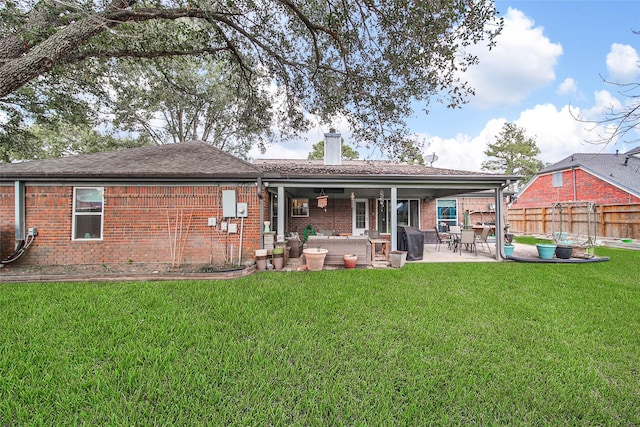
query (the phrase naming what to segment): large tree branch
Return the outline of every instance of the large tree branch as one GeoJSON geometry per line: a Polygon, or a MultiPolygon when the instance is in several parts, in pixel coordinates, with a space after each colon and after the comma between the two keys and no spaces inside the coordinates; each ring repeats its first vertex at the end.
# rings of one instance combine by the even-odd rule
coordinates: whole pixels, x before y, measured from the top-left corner
{"type": "MultiPolygon", "coordinates": [[[[102,14],[89,15],[63,28],[21,56],[0,66],[0,99],[12,92],[37,76],[47,72],[55,65],[80,61],[89,57],[153,57],[186,54],[190,51],[178,50],[140,52],[133,50],[124,50],[112,51],[107,49],[102,52],[78,49],[87,41],[108,29],[116,27],[121,24],[154,20],[169,20],[174,21],[181,18],[200,18],[216,26],[221,24],[243,37],[283,67],[305,68],[305,64],[289,59],[232,19],[233,14],[199,9],[168,9],[148,8],[124,9],[130,2],[123,0],[114,0],[111,6],[102,14]]],[[[191,53],[211,52],[222,50],[230,50],[245,73],[251,68],[243,65],[240,53],[219,28],[218,32],[227,43],[225,47],[202,47],[191,51],[191,53]]],[[[305,17],[304,22],[315,41],[315,31],[321,31],[331,35],[335,42],[339,42],[339,38],[328,29],[313,24],[305,17]]],[[[304,15],[289,2],[285,5],[294,12],[298,19],[303,19],[304,15]]],[[[320,59],[317,58],[316,68],[329,69],[329,67],[320,65],[320,59]]],[[[315,55],[319,55],[318,47],[314,40],[315,55]]],[[[332,69],[332,71],[345,73],[347,69],[341,70],[332,69]]]]}

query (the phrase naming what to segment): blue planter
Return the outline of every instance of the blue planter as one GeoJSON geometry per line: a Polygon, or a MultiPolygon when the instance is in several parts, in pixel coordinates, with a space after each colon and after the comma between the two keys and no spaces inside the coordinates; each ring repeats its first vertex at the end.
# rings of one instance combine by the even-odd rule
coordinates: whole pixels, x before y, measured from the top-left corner
{"type": "Polygon", "coordinates": [[[553,244],[536,244],[537,250],[540,258],[543,259],[553,259],[557,245],[553,244]]]}
{"type": "Polygon", "coordinates": [[[512,245],[506,245],[503,247],[505,256],[510,256],[513,254],[515,247],[512,245]]]}

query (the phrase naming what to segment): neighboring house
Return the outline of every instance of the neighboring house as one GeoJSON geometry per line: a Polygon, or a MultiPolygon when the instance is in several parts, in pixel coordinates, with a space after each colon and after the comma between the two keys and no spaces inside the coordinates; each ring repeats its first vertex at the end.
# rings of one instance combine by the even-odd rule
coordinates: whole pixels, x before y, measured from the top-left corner
{"type": "Polygon", "coordinates": [[[618,152],[611,154],[577,153],[543,169],[530,180],[518,193],[515,201],[509,208],[508,214],[511,230],[517,233],[530,233],[549,234],[551,230],[552,208],[554,203],[566,202],[568,207],[575,201],[574,216],[580,214],[581,202],[594,202],[597,207],[597,236],[618,238],[623,237],[640,238],[640,146],[623,154],[618,152]]]}
{"type": "MultiPolygon", "coordinates": [[[[256,249],[263,247],[264,222],[269,221],[277,235],[300,233],[308,226],[337,234],[360,235],[369,229],[388,234],[392,249],[397,248],[397,225],[408,225],[429,231],[440,222],[459,223],[463,217],[455,195],[488,191],[489,201],[503,200],[502,190],[518,177],[433,168],[419,165],[401,165],[385,161],[340,161],[340,134],[326,134],[325,161],[293,160],[257,160],[252,164],[201,142],[190,142],[13,164],[0,165],[0,256],[4,260],[26,241],[34,242],[18,262],[28,265],[104,264],[134,262],[168,264],[234,264],[253,261],[256,249]],[[319,208],[317,196],[328,195],[327,206],[319,208]]],[[[501,225],[502,203],[497,204],[493,219],[501,225]]]]}

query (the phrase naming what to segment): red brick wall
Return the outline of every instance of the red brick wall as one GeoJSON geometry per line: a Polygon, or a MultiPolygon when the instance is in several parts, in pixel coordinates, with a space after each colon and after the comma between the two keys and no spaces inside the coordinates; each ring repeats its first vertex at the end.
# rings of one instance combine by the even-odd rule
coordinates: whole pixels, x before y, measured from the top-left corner
{"type": "Polygon", "coordinates": [[[640,199],[578,168],[575,177],[576,186],[574,195],[574,184],[573,171],[563,171],[562,187],[552,187],[552,174],[538,176],[531,184],[518,198],[513,207],[519,209],[537,207],[550,207],[554,202],[577,201],[592,201],[599,205],[607,205],[640,203],[640,199]]]}
{"type": "Polygon", "coordinates": [[[3,258],[12,253],[15,246],[15,234],[14,219],[15,215],[14,194],[14,185],[9,186],[0,186],[0,257],[3,258]]]}
{"type": "MultiPolygon", "coordinates": [[[[212,264],[221,265],[227,262],[237,263],[241,228],[243,260],[254,258],[255,249],[259,248],[259,212],[260,200],[257,196],[255,186],[237,187],[195,186],[105,186],[103,241],[75,241],[71,240],[72,228],[72,186],[34,186],[26,185],[26,227],[37,227],[38,235],[32,247],[20,263],[26,265],[60,265],[141,262],[150,263],[212,264]],[[220,231],[222,190],[235,188],[238,202],[248,203],[249,216],[241,227],[241,219],[231,219],[227,221],[238,224],[238,234],[230,234],[220,231]],[[218,217],[218,226],[214,228],[207,225],[208,217],[218,217]],[[233,244],[233,260],[227,259],[233,244]],[[171,244],[175,247],[175,260],[172,255],[171,244]]],[[[14,214],[13,187],[0,187],[0,230],[2,234],[2,257],[9,255],[14,247],[14,214]]]]}
{"type": "MultiPolygon", "coordinates": [[[[343,233],[352,233],[352,210],[350,198],[337,198],[329,196],[326,209],[318,207],[317,201],[314,197],[309,199],[309,217],[290,217],[291,211],[289,205],[286,213],[289,218],[289,232],[295,232],[302,233],[305,227],[310,224],[317,230],[333,230],[336,234],[343,233]]],[[[375,217],[370,216],[370,228],[375,228],[375,217]]],[[[370,205],[370,215],[371,213],[371,203],[370,205]]]]}

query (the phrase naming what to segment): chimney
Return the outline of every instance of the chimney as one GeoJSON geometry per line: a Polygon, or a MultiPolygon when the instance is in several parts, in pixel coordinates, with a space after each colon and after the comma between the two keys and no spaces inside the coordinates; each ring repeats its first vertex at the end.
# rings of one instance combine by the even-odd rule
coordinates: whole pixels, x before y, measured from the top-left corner
{"type": "Polygon", "coordinates": [[[324,134],[325,139],[324,148],[324,165],[341,165],[341,133],[336,133],[335,129],[331,128],[329,132],[324,134]]]}

